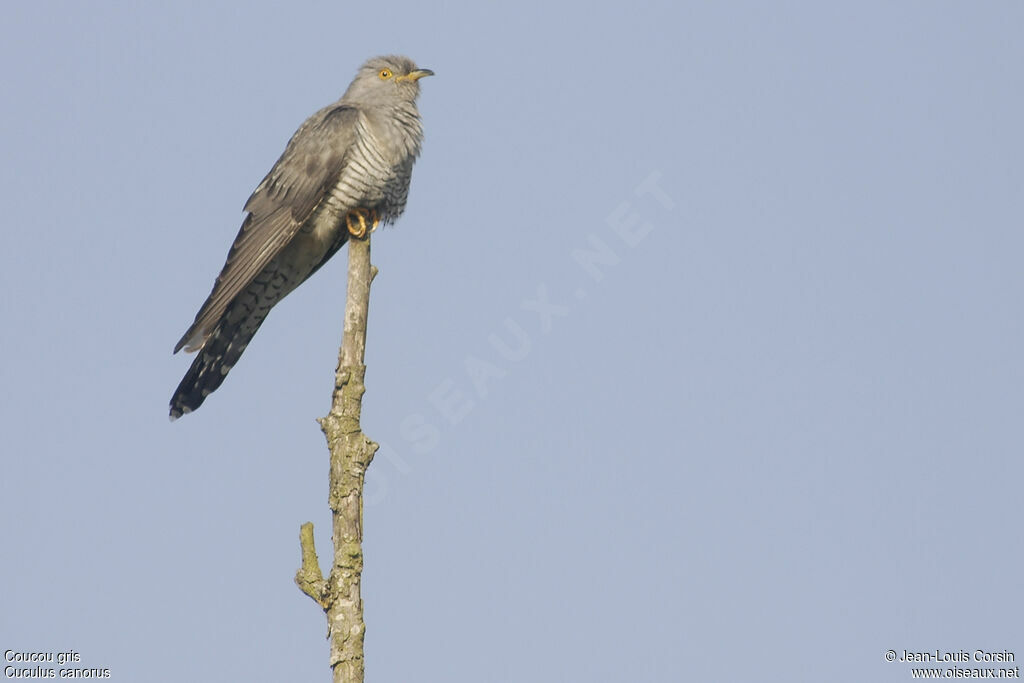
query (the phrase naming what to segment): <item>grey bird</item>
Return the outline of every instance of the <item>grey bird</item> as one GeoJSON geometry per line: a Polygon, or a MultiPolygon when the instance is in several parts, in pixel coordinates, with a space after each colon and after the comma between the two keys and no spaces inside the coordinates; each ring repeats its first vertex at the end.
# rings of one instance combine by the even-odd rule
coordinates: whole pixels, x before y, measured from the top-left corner
{"type": "Polygon", "coordinates": [[[247,214],[209,296],[173,351],[199,352],[170,400],[170,416],[172,420],[199,407],[208,395],[219,387],[274,305],[314,273],[345,244],[350,234],[357,238],[396,219],[405,208],[413,164],[420,151],[423,135],[417,104],[420,78],[434,74],[402,56],[385,56],[367,60],[340,99],[309,117],[292,136],[284,152],[244,205],[247,214]]]}

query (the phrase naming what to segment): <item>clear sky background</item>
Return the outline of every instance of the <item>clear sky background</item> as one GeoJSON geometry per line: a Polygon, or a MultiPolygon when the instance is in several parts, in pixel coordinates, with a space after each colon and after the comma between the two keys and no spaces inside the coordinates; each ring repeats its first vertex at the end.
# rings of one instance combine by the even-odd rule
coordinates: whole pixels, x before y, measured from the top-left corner
{"type": "Polygon", "coordinates": [[[695,3],[450,2],[8,3],[0,26],[2,243],[0,649],[80,652],[81,666],[108,667],[115,681],[329,681],[323,613],[294,586],[300,523],[314,520],[322,559],[330,552],[326,446],[314,420],[328,410],[344,306],[345,251],[274,311],[226,382],[198,412],[169,424],[166,403],[191,359],[170,352],[207,294],[242,219],[241,207],[303,118],[340,95],[364,58],[398,51],[435,70],[419,100],[427,136],[404,218],[375,237],[364,430],[383,445],[367,482],[364,592],[368,681],[498,682],[909,681],[910,665],[885,662],[885,650],[1010,650],[1024,660],[1022,536],[1024,197],[1024,6],[1017,2],[695,3]]]}

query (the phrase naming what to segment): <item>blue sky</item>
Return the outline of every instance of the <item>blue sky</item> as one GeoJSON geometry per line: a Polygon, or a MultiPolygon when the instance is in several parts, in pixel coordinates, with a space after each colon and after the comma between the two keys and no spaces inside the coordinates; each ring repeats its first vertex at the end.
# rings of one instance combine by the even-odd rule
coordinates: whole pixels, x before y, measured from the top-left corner
{"type": "Polygon", "coordinates": [[[434,70],[419,99],[427,136],[403,219],[375,235],[364,430],[383,445],[367,479],[365,588],[367,679],[483,682],[908,680],[910,665],[885,662],[885,650],[1010,650],[1024,658],[1020,543],[1022,362],[1022,7],[1016,3],[627,3],[519,2],[502,7],[457,3],[23,3],[7,8],[0,35],[4,91],[0,188],[4,201],[0,419],[3,441],[0,649],[81,653],[81,666],[109,668],[114,681],[328,680],[323,613],[291,583],[299,562],[298,525],[313,520],[322,557],[329,547],[325,443],[314,420],[328,409],[344,308],[345,252],[277,307],[222,387],[194,414],[170,425],[166,404],[190,359],[169,353],[208,292],[242,219],[241,207],[303,118],[339,96],[364,58],[397,51],[434,70]]]}

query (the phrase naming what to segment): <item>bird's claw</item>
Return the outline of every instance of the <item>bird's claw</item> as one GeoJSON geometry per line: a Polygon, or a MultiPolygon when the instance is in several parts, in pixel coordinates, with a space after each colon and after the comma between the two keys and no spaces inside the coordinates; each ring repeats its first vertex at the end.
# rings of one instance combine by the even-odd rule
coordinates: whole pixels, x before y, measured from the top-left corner
{"type": "Polygon", "coordinates": [[[377,210],[359,207],[346,214],[346,225],[349,233],[355,238],[360,239],[366,236],[370,232],[375,231],[380,222],[377,210]]]}

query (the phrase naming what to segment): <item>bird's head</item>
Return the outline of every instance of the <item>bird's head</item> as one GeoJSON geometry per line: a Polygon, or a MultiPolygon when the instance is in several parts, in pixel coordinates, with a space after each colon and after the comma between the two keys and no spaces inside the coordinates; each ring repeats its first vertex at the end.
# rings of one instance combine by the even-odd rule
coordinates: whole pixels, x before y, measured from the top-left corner
{"type": "Polygon", "coordinates": [[[361,67],[345,94],[345,99],[374,104],[384,104],[404,101],[413,102],[419,94],[419,79],[434,74],[431,70],[418,68],[412,60],[403,56],[384,56],[370,59],[361,67]]]}

